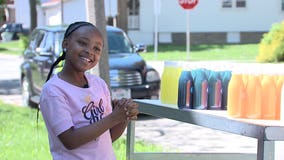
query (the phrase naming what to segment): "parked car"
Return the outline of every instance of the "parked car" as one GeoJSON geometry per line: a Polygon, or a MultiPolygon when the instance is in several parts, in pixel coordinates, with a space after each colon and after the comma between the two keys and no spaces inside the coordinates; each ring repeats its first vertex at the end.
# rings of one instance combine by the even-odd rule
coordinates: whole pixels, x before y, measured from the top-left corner
{"type": "MultiPolygon", "coordinates": [[[[145,60],[137,53],[145,50],[145,45],[138,45],[134,46],[129,38],[123,30],[115,27],[107,26],[106,30],[107,34],[109,51],[110,85],[112,96],[116,98],[127,97],[137,99],[157,99],[159,95],[160,85],[160,78],[158,72],[152,67],[146,64],[145,60]]],[[[42,87],[52,64],[62,52],[61,45],[66,27],[67,26],[45,26],[34,29],[30,35],[30,38],[28,46],[23,53],[24,60],[21,66],[21,80],[22,92],[24,104],[33,107],[37,107],[42,87]]]]}
{"type": "Polygon", "coordinates": [[[29,33],[29,29],[24,28],[21,23],[5,23],[7,24],[3,24],[0,28],[1,38],[3,41],[8,41],[15,40],[19,39],[19,35],[18,34],[20,33],[24,35],[28,35],[29,33]]]}

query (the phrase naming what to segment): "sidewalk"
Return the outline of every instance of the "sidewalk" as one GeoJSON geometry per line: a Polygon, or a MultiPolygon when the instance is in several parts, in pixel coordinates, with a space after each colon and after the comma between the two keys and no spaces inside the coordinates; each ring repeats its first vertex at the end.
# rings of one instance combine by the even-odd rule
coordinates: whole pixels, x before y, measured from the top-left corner
{"type": "Polygon", "coordinates": [[[171,151],[188,152],[207,152],[240,153],[256,153],[257,149],[257,140],[255,139],[242,136],[219,131],[206,128],[181,122],[173,120],[161,118],[153,119],[154,118],[146,120],[139,120],[135,122],[136,124],[135,137],[138,139],[165,147],[171,151]]]}

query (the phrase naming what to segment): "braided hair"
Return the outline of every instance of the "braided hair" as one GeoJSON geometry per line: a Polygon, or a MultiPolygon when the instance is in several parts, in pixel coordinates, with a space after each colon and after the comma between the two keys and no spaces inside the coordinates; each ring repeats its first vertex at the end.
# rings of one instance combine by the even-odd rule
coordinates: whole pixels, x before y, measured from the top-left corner
{"type": "MultiPolygon", "coordinates": [[[[96,29],[95,25],[94,25],[91,23],[83,21],[77,21],[79,22],[75,22],[69,25],[65,32],[63,40],[64,39],[65,39],[69,37],[74,31],[83,26],[90,26],[95,28],[96,29]]],[[[47,82],[50,78],[53,72],[53,70],[61,61],[65,60],[66,50],[64,49],[63,48],[62,55],[57,58],[57,59],[52,65],[48,74],[46,81],[47,82]]]]}

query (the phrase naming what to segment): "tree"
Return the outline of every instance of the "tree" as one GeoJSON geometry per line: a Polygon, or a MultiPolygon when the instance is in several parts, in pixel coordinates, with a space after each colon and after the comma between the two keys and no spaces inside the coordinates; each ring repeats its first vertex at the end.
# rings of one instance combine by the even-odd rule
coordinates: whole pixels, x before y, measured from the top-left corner
{"type": "Polygon", "coordinates": [[[7,9],[6,6],[7,8],[6,3],[7,5],[7,0],[0,0],[0,9],[1,7],[0,14],[0,20],[1,24],[6,21],[5,9],[7,9]]]}
{"type": "Polygon", "coordinates": [[[94,3],[95,15],[95,23],[98,28],[101,32],[103,37],[104,37],[104,46],[102,55],[100,60],[99,67],[99,71],[100,77],[101,77],[105,80],[108,85],[109,86],[110,86],[109,73],[109,62],[108,47],[106,29],[106,22],[105,9],[104,0],[96,0],[92,3],[94,3]]]}
{"type": "Polygon", "coordinates": [[[126,32],[127,32],[128,26],[127,28],[128,24],[128,20],[127,7],[128,0],[118,0],[117,5],[118,3],[118,9],[117,22],[117,26],[122,29],[126,32]]]}
{"type": "Polygon", "coordinates": [[[30,22],[30,30],[33,30],[37,25],[37,12],[36,8],[37,0],[29,0],[30,6],[30,19],[31,17],[30,22]]]}

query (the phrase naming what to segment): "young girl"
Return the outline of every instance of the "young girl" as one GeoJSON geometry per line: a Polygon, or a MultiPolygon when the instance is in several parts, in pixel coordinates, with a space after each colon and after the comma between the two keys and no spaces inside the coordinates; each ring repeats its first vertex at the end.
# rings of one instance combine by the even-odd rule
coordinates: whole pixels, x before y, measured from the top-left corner
{"type": "Polygon", "coordinates": [[[94,75],[84,73],[93,67],[99,62],[103,47],[103,37],[97,28],[89,22],[76,22],[69,25],[65,33],[64,38],[62,43],[63,53],[53,65],[48,76],[47,82],[43,87],[40,100],[40,108],[47,128],[51,153],[54,160],[71,160],[75,159],[90,160],[112,160],[116,159],[112,146],[112,143],[121,136],[125,129],[129,120],[133,120],[137,119],[137,114],[139,113],[137,104],[130,99],[114,100],[112,104],[110,94],[107,84],[102,79],[94,75]],[[54,68],[61,60],[65,60],[62,71],[56,74],[50,78],[54,68]]]}

